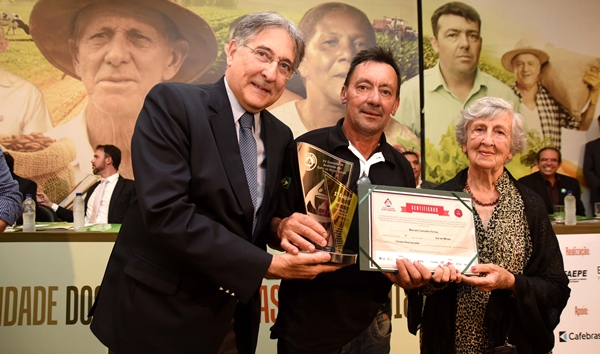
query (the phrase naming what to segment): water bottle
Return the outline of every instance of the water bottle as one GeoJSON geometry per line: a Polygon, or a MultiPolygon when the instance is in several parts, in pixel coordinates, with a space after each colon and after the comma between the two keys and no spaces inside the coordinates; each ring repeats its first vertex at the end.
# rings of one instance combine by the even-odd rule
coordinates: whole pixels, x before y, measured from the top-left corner
{"type": "Polygon", "coordinates": [[[31,194],[26,194],[26,198],[23,204],[23,232],[35,232],[36,230],[35,220],[36,216],[36,211],[35,213],[36,206],[35,202],[32,198],[31,194]]]}
{"type": "Polygon", "coordinates": [[[574,196],[573,197],[572,192],[570,189],[564,199],[565,209],[565,225],[576,225],[576,200],[574,196]]]}
{"type": "Polygon", "coordinates": [[[73,203],[73,230],[77,231],[85,228],[85,203],[81,193],[77,193],[73,203]]]}

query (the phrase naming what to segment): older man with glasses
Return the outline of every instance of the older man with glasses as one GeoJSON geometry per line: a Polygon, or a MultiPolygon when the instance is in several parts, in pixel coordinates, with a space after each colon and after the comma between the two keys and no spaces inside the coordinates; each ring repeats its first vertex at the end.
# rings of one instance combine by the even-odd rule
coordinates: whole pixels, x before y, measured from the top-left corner
{"type": "Polygon", "coordinates": [[[308,253],[272,255],[266,252],[270,224],[281,189],[280,179],[285,150],[292,142],[292,132],[265,109],[280,97],[288,80],[304,56],[304,44],[300,32],[293,23],[273,12],[249,14],[238,25],[226,49],[228,66],[224,78],[211,85],[192,85],[177,83],[161,83],[150,90],[140,114],[132,140],[133,167],[138,195],[125,219],[109,261],[95,309],[91,329],[102,342],[116,353],[253,353],[257,345],[260,316],[260,287],[263,278],[313,278],[321,272],[337,270],[338,266],[322,264],[331,260],[327,253],[308,253]]]}

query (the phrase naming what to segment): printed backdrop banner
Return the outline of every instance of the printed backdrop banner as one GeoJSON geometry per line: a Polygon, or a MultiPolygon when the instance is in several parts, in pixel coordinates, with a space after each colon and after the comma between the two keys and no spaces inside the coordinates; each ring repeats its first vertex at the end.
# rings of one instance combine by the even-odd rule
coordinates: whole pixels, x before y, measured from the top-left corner
{"type": "Polygon", "coordinates": [[[558,354],[581,353],[600,353],[600,303],[597,297],[600,292],[600,234],[574,234],[572,235],[558,235],[565,266],[565,270],[570,280],[571,296],[561,316],[561,320],[555,331],[555,346],[552,352],[558,354]]]}
{"type": "Polygon", "coordinates": [[[593,71],[597,77],[600,59],[600,46],[589,45],[596,42],[595,26],[600,8],[600,2],[581,0],[570,1],[510,0],[499,2],[480,0],[463,0],[465,4],[479,15],[481,21],[480,42],[473,37],[460,37],[450,30],[463,27],[478,31],[474,22],[469,23],[461,17],[450,15],[437,21],[439,31],[435,39],[431,22],[434,12],[449,2],[442,0],[422,0],[422,26],[424,73],[424,126],[420,126],[419,76],[411,78],[402,84],[399,114],[401,123],[413,128],[416,135],[424,134],[424,147],[426,179],[435,182],[447,181],[468,165],[468,160],[455,140],[454,127],[460,111],[482,96],[494,96],[503,98],[515,104],[518,112],[523,115],[527,129],[528,147],[506,166],[515,177],[519,178],[532,172],[535,153],[544,146],[556,146],[562,151],[563,161],[559,172],[577,178],[582,184],[585,191],[583,199],[588,215],[591,215],[587,185],[582,173],[584,144],[599,137],[596,105],[590,103],[590,86],[586,83],[588,71],[593,71]],[[523,103],[513,88],[515,82],[541,86],[549,94],[536,102],[523,103]],[[531,57],[541,59],[541,69],[519,69],[518,61],[532,60],[531,57]],[[473,87],[459,85],[452,77],[472,74],[477,71],[473,87]],[[529,58],[521,55],[516,61],[510,60],[519,54],[530,54],[529,58]],[[455,89],[457,85],[467,92],[455,89]]]}
{"type": "MultiPolygon", "coordinates": [[[[3,74],[22,83],[20,89],[0,86],[0,144],[7,150],[23,155],[14,162],[17,175],[37,181],[39,190],[46,193],[52,201],[60,202],[81,181],[92,172],[90,161],[97,144],[114,144],[122,150],[121,176],[132,178],[130,142],[136,120],[147,92],[160,81],[181,81],[195,84],[216,82],[227,70],[224,49],[238,20],[250,12],[271,10],[278,12],[297,23],[305,34],[307,46],[305,59],[282,96],[270,109],[298,135],[310,129],[332,125],[345,114],[339,93],[352,58],[360,50],[378,44],[391,49],[402,66],[402,79],[418,75],[417,0],[359,0],[340,3],[316,1],[198,0],[182,0],[174,11],[169,0],[120,2],[109,2],[113,5],[137,13],[143,8],[163,10],[168,2],[171,8],[165,17],[189,45],[189,51],[173,64],[160,56],[167,45],[159,19],[150,19],[156,28],[129,19],[129,26],[136,26],[148,43],[159,43],[151,50],[129,37],[125,39],[107,32],[102,25],[108,18],[99,7],[85,8],[92,0],[79,1],[63,0],[15,1],[0,0],[0,10],[8,17],[20,19],[22,26],[7,31],[8,49],[0,54],[0,81],[3,74]],[[14,102],[20,102],[22,107],[15,113],[14,102]],[[46,149],[55,159],[49,158],[46,149]],[[82,10],[86,15],[78,17],[82,10]]],[[[389,141],[418,149],[420,142],[411,129],[392,119],[386,130],[389,141]]]]}

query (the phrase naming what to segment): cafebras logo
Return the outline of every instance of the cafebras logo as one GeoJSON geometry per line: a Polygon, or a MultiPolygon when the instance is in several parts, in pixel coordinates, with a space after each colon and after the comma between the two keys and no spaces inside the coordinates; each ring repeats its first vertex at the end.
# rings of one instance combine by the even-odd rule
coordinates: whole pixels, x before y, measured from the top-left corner
{"type": "Polygon", "coordinates": [[[593,340],[600,340],[600,333],[581,332],[577,332],[559,331],[559,342],[563,343],[564,342],[572,341],[593,340]]]}
{"type": "Polygon", "coordinates": [[[573,247],[572,248],[566,247],[566,253],[565,251],[566,256],[590,256],[591,254],[590,249],[584,246],[583,248],[573,247]]]}
{"type": "Polygon", "coordinates": [[[566,275],[568,276],[571,283],[576,283],[587,280],[587,270],[585,269],[576,269],[574,270],[565,270],[566,275]]]}
{"type": "Polygon", "coordinates": [[[568,339],[567,332],[563,331],[560,331],[559,334],[559,342],[567,342],[568,339]]]}
{"type": "Polygon", "coordinates": [[[308,153],[305,158],[305,166],[308,172],[309,171],[313,170],[316,167],[317,163],[317,159],[315,155],[312,153],[308,153]]]}

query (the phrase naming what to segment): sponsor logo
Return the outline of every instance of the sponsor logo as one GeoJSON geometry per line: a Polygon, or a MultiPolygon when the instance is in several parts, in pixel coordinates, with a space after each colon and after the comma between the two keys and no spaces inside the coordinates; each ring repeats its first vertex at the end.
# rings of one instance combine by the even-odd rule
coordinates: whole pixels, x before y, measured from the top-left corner
{"type": "Polygon", "coordinates": [[[384,206],[380,209],[383,211],[396,212],[396,209],[392,206],[392,202],[388,199],[387,198],[384,202],[384,206]]]}
{"type": "Polygon", "coordinates": [[[282,187],[286,189],[290,189],[289,188],[291,181],[291,177],[283,177],[281,181],[282,187]]]}
{"type": "Polygon", "coordinates": [[[454,215],[459,218],[461,218],[463,215],[463,213],[461,209],[457,208],[456,208],[454,212],[454,215]]]}
{"type": "Polygon", "coordinates": [[[580,332],[575,332],[559,331],[559,342],[577,341],[584,340],[600,340],[600,333],[580,332]]]}
{"type": "Polygon", "coordinates": [[[563,331],[560,331],[559,334],[559,342],[567,342],[568,337],[567,336],[567,332],[563,331]]]}
{"type": "Polygon", "coordinates": [[[575,283],[576,283],[587,280],[587,269],[577,269],[575,270],[565,270],[566,275],[569,277],[570,282],[575,283]]]}
{"type": "Polygon", "coordinates": [[[566,247],[566,256],[587,256],[591,255],[590,249],[589,249],[586,247],[579,248],[577,247],[571,247],[573,248],[566,247]]]}

